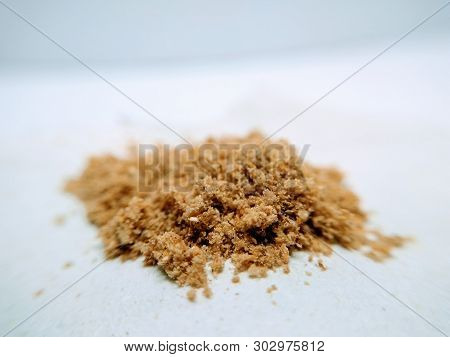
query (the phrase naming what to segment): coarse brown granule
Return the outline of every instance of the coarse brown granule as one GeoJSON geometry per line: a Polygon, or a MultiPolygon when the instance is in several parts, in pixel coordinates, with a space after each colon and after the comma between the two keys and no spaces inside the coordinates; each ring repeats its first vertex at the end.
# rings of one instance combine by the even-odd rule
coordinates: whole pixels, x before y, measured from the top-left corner
{"type": "MultiPolygon", "coordinates": [[[[296,251],[310,252],[309,261],[318,256],[332,254],[331,245],[339,245],[349,250],[370,249],[368,256],[378,261],[389,257],[393,248],[404,244],[405,239],[397,236],[387,236],[367,229],[367,214],[360,208],[359,198],[345,186],[342,172],[334,168],[321,168],[302,162],[286,141],[263,141],[264,137],[259,133],[251,133],[244,137],[209,138],[204,143],[217,149],[217,155],[201,149],[200,145],[189,147],[186,154],[175,160],[154,160],[162,163],[143,174],[138,165],[140,157],[137,150],[123,158],[108,155],[91,158],[81,176],[67,183],[66,189],[84,202],[89,220],[100,228],[107,258],[134,259],[143,255],[146,265],[156,265],[180,285],[208,289],[207,264],[215,276],[222,271],[226,260],[231,260],[235,268],[235,273],[246,272],[253,278],[266,277],[269,270],[281,268],[288,274],[290,255],[296,251]],[[147,180],[150,176],[151,190],[138,191],[138,182],[147,180]],[[223,144],[237,144],[237,150],[221,150],[223,144]],[[282,155],[275,155],[272,149],[274,144],[281,148],[282,155]],[[244,150],[245,145],[252,145],[257,151],[244,150]]],[[[319,267],[325,270],[325,264],[319,262],[319,267]]],[[[169,158],[175,155],[174,148],[169,154],[169,158]]]]}
{"type": "Polygon", "coordinates": [[[68,269],[72,267],[73,265],[73,263],[69,261],[65,263],[64,262],[63,269],[68,269]]]}
{"type": "Polygon", "coordinates": [[[195,302],[196,298],[196,290],[192,288],[188,290],[187,295],[188,300],[192,302],[195,302]]]}
{"type": "Polygon", "coordinates": [[[326,271],[327,269],[326,265],[325,264],[322,259],[320,259],[317,261],[317,265],[322,271],[326,271]]]}
{"type": "Polygon", "coordinates": [[[236,284],[240,282],[240,277],[238,275],[234,275],[232,279],[232,283],[235,283],[236,284]]]}
{"type": "Polygon", "coordinates": [[[207,298],[211,298],[212,296],[212,291],[209,286],[206,286],[203,290],[203,296],[207,298]]]}
{"type": "Polygon", "coordinates": [[[271,294],[273,292],[277,290],[277,286],[273,284],[274,285],[272,285],[268,288],[267,288],[266,292],[267,290],[267,293],[271,294]]]}
{"type": "Polygon", "coordinates": [[[58,215],[54,217],[53,222],[55,225],[60,226],[64,225],[66,221],[66,216],[61,214],[62,215],[58,215]]]}
{"type": "Polygon", "coordinates": [[[44,290],[45,289],[40,289],[38,290],[33,293],[33,297],[40,297],[42,294],[43,296],[44,290]]]}

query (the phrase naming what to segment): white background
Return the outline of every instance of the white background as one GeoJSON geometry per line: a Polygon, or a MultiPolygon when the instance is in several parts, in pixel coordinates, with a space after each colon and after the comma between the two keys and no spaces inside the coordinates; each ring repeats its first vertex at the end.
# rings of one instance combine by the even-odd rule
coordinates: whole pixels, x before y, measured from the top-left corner
{"type": "MultiPolygon", "coordinates": [[[[307,159],[312,163],[337,165],[347,172],[349,185],[361,195],[364,206],[372,213],[372,223],[387,232],[415,236],[415,242],[395,253],[395,258],[379,265],[358,254],[339,250],[342,255],[447,334],[450,330],[449,187],[450,111],[448,105],[450,90],[449,8],[390,50],[279,134],[297,144],[312,144],[307,159]]],[[[2,33],[0,84],[0,222],[2,227],[0,258],[0,329],[5,333],[102,260],[102,247],[94,228],[86,222],[81,204],[61,191],[64,181],[80,171],[89,153],[121,152],[128,140],[178,142],[178,138],[85,69],[67,59],[44,39],[0,6],[1,25],[9,28],[2,33]],[[64,226],[55,226],[54,217],[61,214],[67,217],[64,226]],[[67,261],[74,263],[70,269],[62,269],[67,261]],[[42,289],[44,294],[33,298],[33,293],[42,289]]],[[[92,17],[94,12],[16,3],[19,9],[64,44],[160,119],[189,139],[200,140],[210,134],[243,134],[256,127],[270,134],[438,7],[429,2],[414,2],[409,11],[385,11],[386,4],[371,5],[360,12],[340,12],[339,31],[328,25],[331,9],[295,5],[306,13],[303,26],[320,23],[324,27],[319,37],[310,32],[297,42],[296,28],[290,29],[290,46],[281,43],[284,20],[269,28],[279,35],[264,40],[271,31],[262,26],[254,33],[244,27],[235,37],[217,38],[217,42],[193,40],[190,54],[181,34],[192,29],[176,27],[177,17],[164,8],[170,30],[158,34],[173,37],[163,60],[149,55],[147,43],[140,41],[146,53],[139,53],[137,44],[119,40],[126,50],[111,45],[118,36],[99,14],[92,37],[77,28],[79,21],[46,22],[51,14],[92,17]],[[233,45],[241,32],[244,49],[233,45]],[[110,41],[97,42],[99,32],[110,41]],[[79,34],[75,42],[64,34],[79,34]],[[377,15],[379,27],[370,27],[377,15]],[[357,31],[363,38],[351,37],[357,31]]],[[[311,336],[433,336],[441,334],[336,255],[326,260],[329,270],[323,273],[307,262],[306,254],[293,255],[290,274],[273,273],[265,280],[250,280],[243,274],[240,285],[231,284],[231,268],[211,283],[214,295],[210,301],[200,296],[194,305],[186,300],[186,289],[179,288],[155,268],[142,268],[140,262],[108,261],[12,332],[12,335],[65,336],[180,336],[300,335],[311,336]],[[279,289],[270,295],[265,290],[274,283],[279,289]]],[[[191,10],[205,30],[212,28],[205,9],[191,10]]],[[[245,24],[250,13],[238,11],[228,15],[245,24]]],[[[157,42],[158,32],[144,27],[158,50],[165,48],[157,42]]],[[[140,31],[126,26],[123,36],[130,39],[140,31]]],[[[267,18],[277,18],[275,10],[264,13],[267,18]]],[[[120,23],[120,16],[112,14],[113,23],[120,23]]],[[[193,31],[189,39],[203,38],[193,31]]]]}

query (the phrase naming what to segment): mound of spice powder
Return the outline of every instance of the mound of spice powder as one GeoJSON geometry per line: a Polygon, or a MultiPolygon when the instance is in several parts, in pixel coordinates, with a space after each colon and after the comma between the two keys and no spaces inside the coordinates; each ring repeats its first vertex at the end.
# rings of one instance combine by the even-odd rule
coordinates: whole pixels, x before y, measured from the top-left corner
{"type": "MultiPolygon", "coordinates": [[[[162,145],[151,151],[133,150],[124,158],[108,155],[91,158],[81,176],[68,182],[65,188],[84,202],[89,220],[99,227],[107,258],[134,259],[143,256],[146,265],[156,265],[180,285],[204,289],[205,296],[212,295],[208,285],[208,269],[219,275],[228,259],[234,264],[236,274],[245,271],[252,277],[264,277],[270,269],[282,268],[288,273],[290,256],[295,251],[306,251],[313,255],[332,254],[332,245],[338,245],[351,250],[367,249],[366,254],[375,260],[380,261],[390,256],[391,249],[402,245],[406,239],[398,236],[388,236],[367,229],[367,214],[361,209],[358,197],[344,185],[342,173],[335,169],[315,167],[304,162],[293,147],[287,141],[265,141],[261,133],[253,132],[244,137],[211,138],[195,146],[186,145],[169,149],[162,145]]],[[[192,301],[196,297],[191,290],[187,295],[192,301]]]]}

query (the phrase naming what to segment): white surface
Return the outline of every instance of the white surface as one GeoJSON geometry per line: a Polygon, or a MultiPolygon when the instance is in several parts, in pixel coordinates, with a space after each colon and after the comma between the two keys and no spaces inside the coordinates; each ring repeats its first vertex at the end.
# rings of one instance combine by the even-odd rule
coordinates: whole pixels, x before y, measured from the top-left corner
{"type": "MultiPolygon", "coordinates": [[[[79,56],[90,63],[97,61],[109,63],[125,62],[142,64],[151,61],[183,61],[201,58],[208,60],[215,57],[270,53],[296,49],[306,53],[313,48],[340,46],[356,41],[368,42],[378,38],[396,36],[418,22],[441,6],[445,0],[384,0],[370,1],[346,0],[337,2],[332,0],[313,1],[309,0],[248,0],[244,2],[237,0],[213,2],[206,0],[171,0],[133,1],[132,6],[120,0],[80,0],[76,1],[42,0],[38,3],[27,0],[2,0],[79,56]]],[[[27,64],[71,64],[72,60],[63,52],[0,5],[0,62],[21,62],[27,64]]],[[[427,31],[438,32],[449,27],[449,17],[442,13],[427,24],[427,31]]]]}
{"type": "MultiPolygon", "coordinates": [[[[448,168],[450,130],[448,101],[450,89],[448,40],[431,45],[406,39],[279,134],[297,143],[310,143],[309,162],[335,164],[347,171],[349,184],[362,196],[365,208],[374,212],[373,223],[387,232],[415,236],[416,242],[395,253],[395,258],[383,264],[377,264],[359,254],[339,250],[344,256],[441,329],[450,334],[449,224],[450,172],[448,168]]],[[[0,179],[2,246],[0,253],[0,330],[6,332],[102,260],[102,249],[94,228],[86,222],[81,204],[60,190],[65,178],[78,174],[88,154],[120,150],[129,137],[178,142],[174,136],[99,80],[81,69],[70,72],[48,73],[3,73],[0,82],[0,139],[1,174],[0,179]],[[52,220],[61,213],[68,216],[66,225],[56,227],[52,220]],[[61,269],[68,260],[75,264],[71,269],[61,269]],[[44,289],[42,296],[33,298],[33,292],[44,289]]],[[[210,300],[200,297],[194,305],[185,299],[186,289],[180,289],[155,268],[143,268],[139,262],[108,261],[14,331],[11,335],[151,335],[156,336],[203,335],[383,335],[440,335],[434,329],[336,256],[326,261],[330,269],[324,273],[311,266],[305,267],[306,255],[296,254],[291,260],[291,274],[273,273],[267,279],[249,280],[243,274],[241,284],[233,286],[229,270],[211,283],[214,295],[210,300]],[[265,289],[275,282],[279,289],[270,296],[265,289]],[[312,277],[305,276],[305,270],[314,272],[312,277]]],[[[180,68],[140,69],[126,72],[102,68],[101,73],[183,135],[199,139],[208,134],[243,133],[254,126],[270,133],[363,63],[385,45],[362,51],[264,61],[180,68]]]]}

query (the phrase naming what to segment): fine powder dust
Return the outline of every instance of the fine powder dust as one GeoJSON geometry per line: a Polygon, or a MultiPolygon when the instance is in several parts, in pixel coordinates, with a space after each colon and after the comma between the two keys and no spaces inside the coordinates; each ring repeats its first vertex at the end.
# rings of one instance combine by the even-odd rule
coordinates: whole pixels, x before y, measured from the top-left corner
{"type": "MultiPolygon", "coordinates": [[[[185,147],[183,153],[176,154],[176,149],[155,151],[149,155],[160,164],[147,167],[144,171],[138,161],[143,158],[136,149],[123,158],[108,155],[91,158],[81,176],[68,182],[66,189],[84,202],[89,220],[99,228],[107,258],[133,259],[143,256],[146,265],[156,265],[181,286],[189,286],[194,289],[202,287],[205,297],[211,296],[207,275],[209,267],[214,275],[219,274],[228,258],[234,264],[235,273],[248,272],[250,277],[265,277],[268,271],[280,268],[289,273],[290,254],[295,251],[305,251],[312,255],[328,255],[332,253],[331,245],[339,245],[350,250],[366,250],[366,255],[378,262],[389,257],[393,248],[402,246],[405,239],[398,236],[387,236],[367,228],[367,214],[361,209],[358,197],[344,185],[342,173],[334,168],[321,168],[305,163],[286,141],[265,141],[261,133],[253,132],[244,137],[210,138],[200,145],[185,147]],[[150,183],[151,189],[143,190],[137,184],[144,181],[150,183]]],[[[195,300],[195,290],[189,290],[188,299],[195,300]]],[[[237,276],[232,282],[239,281],[237,276]]]]}

